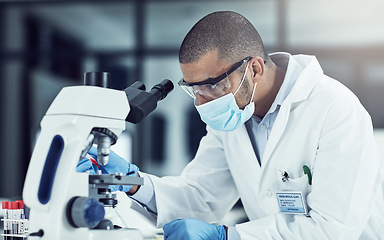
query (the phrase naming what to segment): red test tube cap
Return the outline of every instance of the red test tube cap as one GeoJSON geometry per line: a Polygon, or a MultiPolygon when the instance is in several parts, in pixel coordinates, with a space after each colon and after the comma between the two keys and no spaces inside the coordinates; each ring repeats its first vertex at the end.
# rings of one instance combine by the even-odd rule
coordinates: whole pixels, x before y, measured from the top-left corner
{"type": "Polygon", "coordinates": [[[2,209],[9,209],[9,203],[11,203],[7,201],[3,201],[2,204],[2,209]]]}
{"type": "Polygon", "coordinates": [[[19,203],[17,202],[10,202],[9,205],[9,209],[15,210],[13,209],[18,209],[19,205],[19,203]]]}
{"type": "Polygon", "coordinates": [[[24,205],[24,201],[22,200],[18,200],[16,201],[18,204],[18,209],[23,209],[25,204],[24,205]]]}

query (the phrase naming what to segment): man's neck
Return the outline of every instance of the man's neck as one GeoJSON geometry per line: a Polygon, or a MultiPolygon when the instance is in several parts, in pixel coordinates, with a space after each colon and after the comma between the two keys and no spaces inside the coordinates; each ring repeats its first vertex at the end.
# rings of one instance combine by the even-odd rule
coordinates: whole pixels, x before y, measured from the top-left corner
{"type": "Polygon", "coordinates": [[[274,101],[277,95],[284,80],[285,75],[286,71],[280,68],[273,64],[267,71],[264,81],[259,83],[260,86],[258,100],[256,100],[256,106],[255,104],[256,110],[254,114],[262,118],[266,115],[274,101]]]}

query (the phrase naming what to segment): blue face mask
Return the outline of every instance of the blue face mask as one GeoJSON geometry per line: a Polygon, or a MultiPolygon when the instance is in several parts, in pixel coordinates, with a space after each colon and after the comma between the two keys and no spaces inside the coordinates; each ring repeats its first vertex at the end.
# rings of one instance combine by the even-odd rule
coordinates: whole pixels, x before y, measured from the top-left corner
{"type": "Polygon", "coordinates": [[[227,94],[221,97],[201,105],[197,106],[195,101],[195,106],[200,115],[202,121],[206,123],[210,127],[216,130],[225,131],[233,131],[237,129],[248,120],[252,117],[255,109],[255,105],[252,101],[256,87],[256,83],[255,82],[254,87],[250,102],[243,110],[239,108],[234,97],[237,92],[240,88],[244,80],[247,70],[248,64],[241,82],[234,94],[232,93],[227,94]]]}

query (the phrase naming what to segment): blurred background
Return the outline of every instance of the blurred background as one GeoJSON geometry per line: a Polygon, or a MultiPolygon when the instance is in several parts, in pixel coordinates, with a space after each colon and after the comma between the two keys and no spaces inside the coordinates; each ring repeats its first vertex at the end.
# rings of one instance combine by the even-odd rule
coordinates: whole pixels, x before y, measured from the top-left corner
{"type": "Polygon", "coordinates": [[[294,54],[312,54],[317,56],[326,74],[340,81],[355,93],[372,116],[375,131],[383,146],[384,110],[384,29],[383,0],[236,0],[197,0],[192,1],[170,0],[95,0],[91,1],[77,0],[49,0],[43,1],[23,0],[0,1],[0,143],[1,152],[0,163],[0,197],[16,199],[21,197],[22,188],[30,157],[40,129],[39,123],[50,104],[62,87],[82,84],[84,71],[109,71],[112,75],[112,88],[124,89],[136,81],[143,81],[148,89],[165,78],[171,79],[176,86],[174,91],[158,105],[158,109],[138,125],[127,124],[127,129],[115,148],[118,153],[139,166],[142,171],[161,176],[179,174],[183,168],[193,157],[200,139],[205,133],[205,127],[194,108],[192,99],[176,85],[182,76],[178,63],[178,49],[185,35],[200,18],[213,11],[228,10],[239,12],[249,19],[259,31],[269,52],[284,51],[294,54]]]}

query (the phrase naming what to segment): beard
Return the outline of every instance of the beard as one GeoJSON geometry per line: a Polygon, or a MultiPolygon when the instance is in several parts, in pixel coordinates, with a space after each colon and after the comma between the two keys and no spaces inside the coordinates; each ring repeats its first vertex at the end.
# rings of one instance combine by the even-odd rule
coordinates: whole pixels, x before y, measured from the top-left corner
{"type": "Polygon", "coordinates": [[[236,101],[240,109],[244,109],[251,101],[254,86],[251,87],[250,84],[249,78],[246,76],[242,85],[238,93],[237,94],[239,95],[237,100],[236,101]]]}

